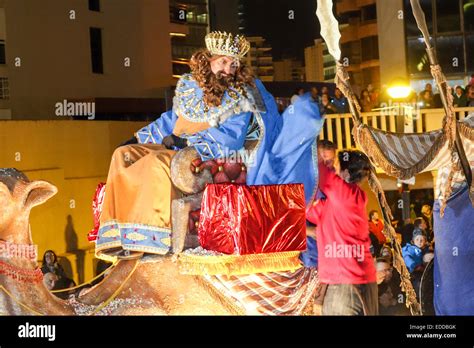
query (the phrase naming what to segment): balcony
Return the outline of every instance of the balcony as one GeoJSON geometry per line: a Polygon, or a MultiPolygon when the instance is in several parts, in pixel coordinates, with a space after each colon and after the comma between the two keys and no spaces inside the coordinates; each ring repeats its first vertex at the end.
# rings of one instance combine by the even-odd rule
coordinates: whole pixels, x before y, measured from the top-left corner
{"type": "Polygon", "coordinates": [[[377,23],[374,19],[370,21],[360,22],[353,23],[355,24],[350,25],[343,30],[341,34],[341,44],[362,39],[363,38],[373,36],[378,36],[378,30],[377,23]]]}
{"type": "Polygon", "coordinates": [[[378,31],[377,24],[376,20],[373,20],[369,21],[361,22],[358,27],[357,34],[359,39],[361,39],[365,37],[373,36],[377,36],[378,35],[378,31]]]}
{"type": "Polygon", "coordinates": [[[362,61],[359,66],[360,69],[364,69],[380,67],[380,60],[378,59],[374,59],[370,60],[362,61]]]}
{"type": "Polygon", "coordinates": [[[172,36],[178,37],[180,36],[184,37],[188,35],[189,35],[189,27],[183,23],[184,24],[179,24],[171,21],[169,29],[171,37],[172,36]]]}
{"type": "Polygon", "coordinates": [[[341,0],[343,1],[339,1],[336,6],[336,10],[338,15],[343,13],[355,11],[359,10],[359,9],[357,5],[357,1],[355,0],[341,0]]]}
{"type": "Polygon", "coordinates": [[[356,0],[356,6],[360,8],[361,7],[367,6],[370,5],[376,4],[376,0],[356,0]]]}

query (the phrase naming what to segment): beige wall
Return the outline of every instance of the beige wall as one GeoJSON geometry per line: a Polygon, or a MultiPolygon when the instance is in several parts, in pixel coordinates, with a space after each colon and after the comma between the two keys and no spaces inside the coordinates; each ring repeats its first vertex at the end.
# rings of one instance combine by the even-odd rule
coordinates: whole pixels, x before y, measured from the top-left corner
{"type": "Polygon", "coordinates": [[[315,39],[315,45],[306,47],[304,51],[305,55],[305,65],[306,81],[311,82],[319,82],[324,81],[323,66],[324,62],[323,61],[323,53],[322,44],[315,39]]]}
{"type": "Polygon", "coordinates": [[[5,5],[7,66],[9,70],[12,118],[23,119],[54,118],[54,104],[65,99],[74,99],[100,97],[121,97],[150,98],[163,96],[163,89],[172,83],[171,58],[171,46],[169,34],[169,9],[167,0],[123,0],[119,1],[101,0],[101,12],[88,11],[88,1],[76,0],[65,1],[61,0],[6,0],[5,5]],[[91,66],[89,31],[90,27],[102,28],[103,60],[104,74],[92,74],[91,66]],[[125,67],[123,61],[128,56],[131,60],[131,67],[125,67]],[[14,67],[15,57],[21,58],[21,67],[14,67]],[[70,20],[70,11],[75,11],[75,20],[70,20]]]}
{"type": "Polygon", "coordinates": [[[402,0],[382,1],[378,0],[377,3],[378,34],[380,62],[380,79],[382,85],[386,84],[388,85],[392,83],[395,78],[407,78],[406,46],[405,43],[404,19],[398,19],[399,11],[404,9],[402,0]]]}
{"type": "Polygon", "coordinates": [[[283,60],[281,61],[273,61],[274,71],[274,81],[291,81],[291,62],[288,60],[283,60]]]}
{"type": "Polygon", "coordinates": [[[23,171],[32,180],[47,180],[58,187],[58,194],[43,205],[32,209],[31,220],[33,239],[38,246],[38,251],[41,257],[46,249],[52,249],[60,255],[68,258],[76,282],[92,278],[94,270],[93,243],[88,242],[87,233],[93,228],[92,207],[92,199],[98,183],[106,181],[111,155],[118,144],[131,137],[134,132],[142,127],[145,123],[128,122],[69,121],[0,121],[0,167],[13,167],[23,171]]]}

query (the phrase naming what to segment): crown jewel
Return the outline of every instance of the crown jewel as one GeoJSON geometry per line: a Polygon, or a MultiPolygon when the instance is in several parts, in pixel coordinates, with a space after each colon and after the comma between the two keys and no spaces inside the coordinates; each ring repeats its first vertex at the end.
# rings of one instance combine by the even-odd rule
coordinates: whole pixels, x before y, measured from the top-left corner
{"type": "Polygon", "coordinates": [[[242,59],[250,48],[250,44],[248,40],[244,37],[239,35],[234,36],[230,33],[222,32],[218,31],[216,32],[212,32],[206,35],[205,40],[207,49],[214,55],[222,55],[242,59]]]}

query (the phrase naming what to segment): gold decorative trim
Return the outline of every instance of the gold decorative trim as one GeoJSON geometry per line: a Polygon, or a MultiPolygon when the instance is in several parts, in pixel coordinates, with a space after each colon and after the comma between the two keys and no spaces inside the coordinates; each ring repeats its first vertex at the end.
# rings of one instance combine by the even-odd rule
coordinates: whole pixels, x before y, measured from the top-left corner
{"type": "Polygon", "coordinates": [[[234,275],[286,271],[294,271],[302,267],[299,257],[300,251],[292,251],[290,252],[280,252],[259,254],[239,255],[227,255],[211,256],[207,255],[203,256],[183,253],[178,255],[178,265],[181,274],[196,275],[234,275]]]}

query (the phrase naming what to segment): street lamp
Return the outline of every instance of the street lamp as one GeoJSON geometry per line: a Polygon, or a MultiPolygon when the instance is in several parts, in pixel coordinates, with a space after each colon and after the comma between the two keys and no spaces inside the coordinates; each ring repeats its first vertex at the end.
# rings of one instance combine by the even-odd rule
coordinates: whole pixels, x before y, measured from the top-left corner
{"type": "Polygon", "coordinates": [[[388,93],[392,99],[406,99],[411,94],[412,90],[410,86],[395,85],[388,88],[388,93]]]}
{"type": "Polygon", "coordinates": [[[388,93],[391,98],[397,100],[406,99],[411,94],[412,90],[412,89],[406,80],[407,79],[401,78],[397,78],[392,81],[392,82],[390,86],[387,90],[388,93]]]}

